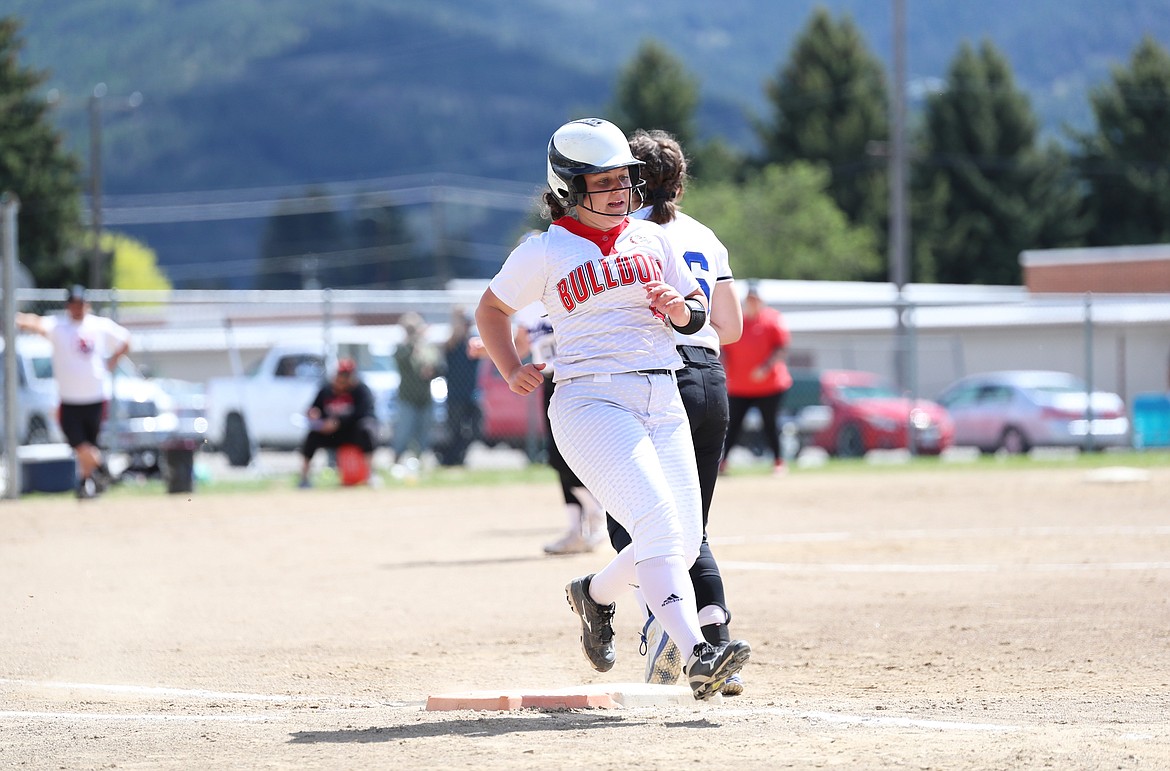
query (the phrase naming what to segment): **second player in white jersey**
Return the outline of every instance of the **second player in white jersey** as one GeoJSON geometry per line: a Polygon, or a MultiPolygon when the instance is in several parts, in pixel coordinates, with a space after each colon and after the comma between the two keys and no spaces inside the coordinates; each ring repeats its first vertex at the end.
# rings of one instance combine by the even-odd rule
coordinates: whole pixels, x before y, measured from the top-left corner
{"type": "MultiPolygon", "coordinates": [[[[673,220],[662,225],[675,249],[702,289],[710,304],[717,285],[721,282],[730,282],[733,277],[726,248],[710,228],[681,211],[677,211],[673,220]]],[[[691,336],[675,332],[675,345],[701,346],[718,353],[720,349],[719,331],[709,322],[691,336]]],[[[648,219],[654,207],[646,206],[631,215],[640,219],[648,219]]]]}
{"type": "Polygon", "coordinates": [[[554,332],[556,348],[556,381],[587,375],[612,374],[647,369],[678,369],[681,365],[670,328],[662,312],[646,307],[646,285],[668,286],[684,294],[694,294],[699,285],[674,253],[660,225],[635,220],[601,233],[594,242],[590,228],[571,218],[563,218],[549,226],[548,231],[528,238],[514,249],[490,286],[498,298],[513,307],[522,307],[537,299],[543,304],[554,332]]]}
{"type": "MultiPolygon", "coordinates": [[[[681,146],[673,136],[660,130],[637,131],[629,140],[633,156],[643,161],[642,174],[647,186],[647,205],[633,215],[661,224],[709,299],[708,323],[691,335],[676,334],[677,349],[685,364],[676,374],[681,397],[688,416],[700,486],[704,534],[698,557],[690,568],[702,632],[708,642],[718,645],[730,641],[730,618],[721,573],[705,535],[729,420],[729,406],[725,372],[719,355],[721,344],[736,341],[742,333],[743,319],[735,293],[727,249],[711,230],[677,208],[685,189],[687,161],[681,146]]],[[[646,652],[646,682],[668,684],[676,682],[682,665],[681,653],[653,615],[644,624],[642,649],[646,652]]],[[[611,543],[619,552],[630,540],[630,535],[613,519],[608,523],[611,543]]],[[[724,696],[743,693],[743,681],[735,674],[721,689],[724,696]]]]}

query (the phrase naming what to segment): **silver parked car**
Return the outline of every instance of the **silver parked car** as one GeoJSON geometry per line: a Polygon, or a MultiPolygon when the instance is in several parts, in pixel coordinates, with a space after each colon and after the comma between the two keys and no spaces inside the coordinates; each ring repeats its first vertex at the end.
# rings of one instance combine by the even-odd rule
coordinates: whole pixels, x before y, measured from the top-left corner
{"type": "MultiPolygon", "coordinates": [[[[56,443],[65,442],[64,437],[59,427],[57,416],[59,401],[55,382],[52,378],[51,344],[41,336],[21,335],[16,338],[17,362],[17,438],[21,445],[56,443]]],[[[4,413],[0,409],[0,444],[3,440],[4,413]]],[[[3,367],[0,367],[0,388],[4,385],[3,367]]],[[[0,339],[0,355],[4,350],[4,341],[0,339]]]]}
{"type": "Polygon", "coordinates": [[[984,452],[1024,453],[1034,447],[1073,447],[1092,449],[1129,446],[1129,421],[1123,400],[1116,393],[1093,391],[1090,400],[1085,382],[1070,373],[1038,370],[1015,370],[983,373],[967,376],[949,386],[936,400],[949,411],[955,426],[955,445],[977,447],[984,452]]]}

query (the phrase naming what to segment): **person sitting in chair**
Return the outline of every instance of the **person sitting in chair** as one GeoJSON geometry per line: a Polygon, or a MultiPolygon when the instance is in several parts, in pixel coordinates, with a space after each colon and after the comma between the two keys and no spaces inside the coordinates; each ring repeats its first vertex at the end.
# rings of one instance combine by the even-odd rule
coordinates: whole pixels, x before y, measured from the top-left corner
{"type": "Polygon", "coordinates": [[[362,452],[370,469],[377,435],[377,420],[375,416],[375,402],[371,389],[359,378],[355,362],[348,358],[339,360],[331,379],[321,388],[307,413],[310,429],[301,448],[303,462],[299,486],[303,488],[311,487],[310,472],[311,460],[318,449],[325,448],[337,449],[344,445],[356,445],[362,452]]]}

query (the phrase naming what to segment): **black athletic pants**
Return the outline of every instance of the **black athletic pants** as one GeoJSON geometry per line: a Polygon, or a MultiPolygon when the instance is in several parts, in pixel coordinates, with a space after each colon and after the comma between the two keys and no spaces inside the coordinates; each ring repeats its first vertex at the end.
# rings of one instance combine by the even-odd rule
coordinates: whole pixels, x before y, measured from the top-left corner
{"type": "MultiPolygon", "coordinates": [[[[678,351],[684,362],[684,368],[676,372],[679,390],[689,419],[696,457],[702,502],[703,536],[699,556],[690,569],[698,609],[715,604],[727,611],[724,588],[720,572],[707,541],[706,530],[729,418],[725,371],[717,353],[701,346],[679,346],[678,351]]],[[[631,538],[621,525],[609,516],[608,523],[611,543],[617,552],[632,542],[631,538]]]]}
{"type": "Polygon", "coordinates": [[[782,405],[785,392],[781,391],[769,395],[754,397],[729,397],[730,420],[726,438],[726,448],[725,453],[729,453],[739,438],[742,425],[748,411],[754,406],[758,409],[761,417],[763,438],[773,456],[774,461],[782,461],[782,452],[779,438],[777,418],[782,405]]]}

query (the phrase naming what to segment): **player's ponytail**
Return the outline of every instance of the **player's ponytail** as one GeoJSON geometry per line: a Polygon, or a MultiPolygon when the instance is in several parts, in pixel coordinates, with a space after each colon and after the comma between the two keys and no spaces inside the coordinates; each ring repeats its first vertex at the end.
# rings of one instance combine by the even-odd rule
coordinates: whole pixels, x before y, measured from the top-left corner
{"type": "Polygon", "coordinates": [[[644,162],[641,174],[647,185],[645,203],[653,206],[648,220],[665,225],[677,216],[677,200],[682,194],[687,173],[687,162],[681,146],[671,134],[660,130],[646,131],[639,128],[629,140],[630,149],[635,158],[644,162]]]}
{"type": "Polygon", "coordinates": [[[545,219],[554,222],[562,217],[566,216],[569,212],[568,210],[551,191],[545,191],[541,197],[540,208],[540,216],[545,219]]]}

